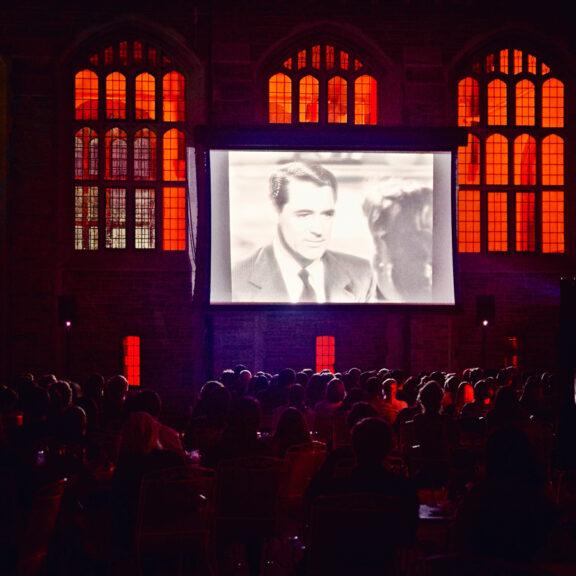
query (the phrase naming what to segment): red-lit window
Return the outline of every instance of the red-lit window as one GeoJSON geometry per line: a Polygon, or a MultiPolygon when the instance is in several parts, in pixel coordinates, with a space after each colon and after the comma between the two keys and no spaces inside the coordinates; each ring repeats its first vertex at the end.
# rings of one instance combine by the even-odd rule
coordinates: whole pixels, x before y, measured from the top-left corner
{"type": "Polygon", "coordinates": [[[542,127],[564,127],[564,86],[559,80],[552,78],[544,82],[542,89],[542,127]]]}
{"type": "Polygon", "coordinates": [[[142,40],[123,39],[104,46],[79,61],[74,76],[74,183],[75,205],[74,219],[75,233],[75,250],[115,249],[120,250],[185,250],[187,244],[186,125],[187,79],[167,52],[142,40]]]}
{"type": "Polygon", "coordinates": [[[458,150],[458,249],[462,252],[488,251],[560,253],[565,251],[564,237],[565,207],[564,195],[565,175],[565,109],[564,86],[551,69],[537,54],[512,46],[489,52],[471,62],[469,69],[458,82],[458,125],[468,128],[468,144],[458,150]]]}
{"type": "Polygon", "coordinates": [[[355,81],[355,89],[354,112],[355,118],[354,123],[358,125],[366,124],[373,125],[377,123],[377,84],[375,79],[371,76],[367,75],[359,76],[355,81]]]}
{"type": "Polygon", "coordinates": [[[164,134],[163,139],[163,179],[169,181],[181,181],[185,179],[185,147],[184,134],[180,131],[176,129],[171,129],[164,134]]]}
{"type": "Polygon", "coordinates": [[[480,148],[479,139],[475,136],[469,133],[468,138],[468,145],[459,147],[458,154],[458,184],[480,184],[480,148]]]}
{"type": "Polygon", "coordinates": [[[118,72],[113,72],[106,77],[106,118],[111,119],[126,119],[126,80],[124,75],[118,72]]]}
{"type": "Polygon", "coordinates": [[[517,83],[516,88],[516,124],[519,126],[533,126],[535,123],[535,91],[533,83],[527,80],[524,80],[517,83]]]}
{"type": "Polygon", "coordinates": [[[325,369],[329,370],[333,373],[335,369],[335,336],[316,336],[316,371],[320,372],[325,369]]]}
{"type": "Polygon", "coordinates": [[[530,252],[535,250],[535,194],[531,192],[516,192],[516,251],[526,251],[530,252]]]}
{"type": "Polygon", "coordinates": [[[504,192],[489,192],[488,197],[488,251],[507,251],[507,225],[508,221],[507,216],[507,194],[504,192]]]}
{"type": "Polygon", "coordinates": [[[560,190],[543,191],[542,206],[542,251],[545,253],[556,253],[563,252],[564,248],[564,192],[560,190]]]}
{"type": "Polygon", "coordinates": [[[458,195],[458,248],[460,252],[480,252],[481,247],[480,240],[480,192],[477,190],[459,190],[458,195]]]}
{"type": "Polygon", "coordinates": [[[508,184],[508,144],[506,138],[498,133],[489,137],[486,142],[485,169],[485,180],[487,184],[508,184]]]}
{"type": "Polygon", "coordinates": [[[564,185],[564,143],[562,139],[556,135],[553,134],[543,139],[542,144],[542,185],[564,185]]]}
{"type": "Polygon", "coordinates": [[[501,80],[495,79],[488,84],[488,108],[487,113],[489,125],[507,125],[507,88],[505,83],[501,80]]]}
{"type": "Polygon", "coordinates": [[[472,126],[478,124],[480,119],[479,90],[478,81],[469,77],[461,80],[458,85],[458,125],[463,126],[472,126]]]}
{"type": "Polygon", "coordinates": [[[300,81],[300,87],[299,91],[300,99],[299,106],[300,122],[311,122],[318,123],[319,85],[318,80],[312,76],[309,75],[304,77],[300,81]]]}
{"type": "Polygon", "coordinates": [[[156,102],[156,84],[154,76],[148,73],[142,73],[137,76],[135,80],[135,100],[135,114],[136,120],[155,120],[156,102]]]}
{"type": "Polygon", "coordinates": [[[185,83],[183,75],[177,72],[170,72],[163,77],[163,114],[165,122],[177,122],[185,120],[185,83]]]}
{"type": "Polygon", "coordinates": [[[185,189],[182,187],[166,187],[164,190],[163,215],[163,248],[168,251],[183,250],[186,248],[186,202],[185,189]]]}
{"type": "Polygon", "coordinates": [[[292,80],[285,74],[279,73],[272,76],[269,80],[269,123],[290,123],[292,120],[292,80]]]}
{"type": "Polygon", "coordinates": [[[127,379],[130,386],[140,386],[140,366],[141,362],[140,353],[140,336],[126,336],[123,340],[123,371],[124,375],[127,379]]]}
{"type": "Polygon", "coordinates": [[[98,77],[96,73],[90,70],[82,70],[77,73],[75,77],[75,118],[78,120],[94,120],[98,118],[98,99],[99,95],[98,88],[98,77]]]}
{"type": "Polygon", "coordinates": [[[524,134],[517,137],[514,142],[514,184],[519,185],[536,185],[536,152],[535,139],[528,135],[524,134]]]}
{"type": "Polygon", "coordinates": [[[267,92],[268,112],[268,122],[273,123],[368,124],[376,124],[378,120],[378,81],[363,59],[345,50],[326,44],[315,44],[294,52],[288,57],[283,56],[281,64],[268,78],[267,92]]]}

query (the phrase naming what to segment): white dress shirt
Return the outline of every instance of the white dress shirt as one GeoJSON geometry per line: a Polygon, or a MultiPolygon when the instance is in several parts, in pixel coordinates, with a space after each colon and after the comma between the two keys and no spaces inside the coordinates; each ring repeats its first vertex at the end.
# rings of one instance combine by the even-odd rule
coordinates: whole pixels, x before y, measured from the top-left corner
{"type": "MultiPolygon", "coordinates": [[[[283,246],[278,238],[275,238],[273,242],[273,249],[275,257],[281,272],[284,283],[288,293],[290,302],[295,303],[299,301],[303,288],[303,282],[299,275],[300,271],[302,267],[283,246]]],[[[321,258],[312,262],[306,269],[309,274],[309,281],[316,294],[317,303],[326,303],[325,276],[324,265],[321,258]]]]}

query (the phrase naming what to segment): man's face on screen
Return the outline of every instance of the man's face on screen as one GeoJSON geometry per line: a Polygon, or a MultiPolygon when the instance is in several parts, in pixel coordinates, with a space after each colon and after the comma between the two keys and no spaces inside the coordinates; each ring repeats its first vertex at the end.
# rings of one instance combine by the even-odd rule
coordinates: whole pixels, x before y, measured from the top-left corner
{"type": "Polygon", "coordinates": [[[279,214],[279,230],[286,247],[302,265],[321,258],[327,249],[330,238],[335,212],[335,201],[333,189],[329,186],[319,186],[311,181],[293,180],[288,183],[288,201],[282,208],[279,214]]]}

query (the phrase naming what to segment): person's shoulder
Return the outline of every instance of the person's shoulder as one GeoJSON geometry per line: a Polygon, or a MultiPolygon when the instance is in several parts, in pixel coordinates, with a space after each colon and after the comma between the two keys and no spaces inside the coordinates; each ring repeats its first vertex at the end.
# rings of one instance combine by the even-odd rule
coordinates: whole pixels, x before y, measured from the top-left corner
{"type": "Polygon", "coordinates": [[[232,268],[233,275],[239,275],[251,271],[259,260],[273,254],[271,245],[267,245],[258,248],[251,253],[251,254],[235,263],[232,268]]]}
{"type": "Polygon", "coordinates": [[[266,245],[257,249],[245,258],[237,262],[232,266],[231,277],[232,299],[235,301],[252,301],[260,299],[263,296],[268,296],[270,291],[262,293],[261,287],[270,282],[270,275],[275,273],[275,259],[272,247],[271,245],[266,245]]]}

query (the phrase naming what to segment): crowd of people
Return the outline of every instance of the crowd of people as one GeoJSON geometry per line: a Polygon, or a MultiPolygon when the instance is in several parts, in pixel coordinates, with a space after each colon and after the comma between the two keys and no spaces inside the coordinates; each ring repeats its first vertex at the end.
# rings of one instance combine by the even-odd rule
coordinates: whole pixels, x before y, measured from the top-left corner
{"type": "MultiPolygon", "coordinates": [[[[475,367],[455,374],[436,371],[412,375],[389,369],[363,371],[354,367],[342,372],[284,369],[273,375],[238,365],[203,383],[184,420],[171,420],[163,411],[161,393],[157,390],[129,386],[125,376],[93,374],[82,384],[51,375],[22,374],[0,389],[0,464],[3,496],[11,489],[17,506],[3,509],[0,557],[5,574],[17,565],[22,523],[39,488],[62,477],[69,479],[45,564],[48,574],[108,573],[98,557],[104,547],[126,557],[133,549],[141,480],[149,472],[186,466],[215,470],[229,459],[261,456],[282,460],[293,447],[323,445],[327,453],[302,494],[303,526],[310,522],[311,512],[320,498],[341,494],[380,494],[395,500],[405,531],[404,544],[416,541],[420,504],[442,504],[454,511],[454,529],[449,552],[524,564],[533,562],[548,549],[560,522],[565,522],[555,478],[576,469],[576,413],[573,401],[561,402],[559,377],[553,372],[524,373],[513,367],[491,370],[475,367]],[[103,524],[93,521],[105,508],[109,513],[103,524]]],[[[293,571],[306,575],[306,552],[293,571]]],[[[248,566],[255,574],[259,567],[248,566]]]]}

